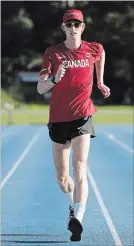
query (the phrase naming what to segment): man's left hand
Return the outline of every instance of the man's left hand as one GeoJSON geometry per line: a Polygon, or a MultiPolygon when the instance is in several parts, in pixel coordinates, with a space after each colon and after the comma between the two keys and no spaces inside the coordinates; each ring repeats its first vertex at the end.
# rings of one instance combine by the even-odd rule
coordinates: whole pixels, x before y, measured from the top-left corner
{"type": "Polygon", "coordinates": [[[102,83],[98,83],[98,87],[101,91],[104,96],[104,98],[106,98],[110,96],[110,88],[106,86],[106,85],[102,83]]]}

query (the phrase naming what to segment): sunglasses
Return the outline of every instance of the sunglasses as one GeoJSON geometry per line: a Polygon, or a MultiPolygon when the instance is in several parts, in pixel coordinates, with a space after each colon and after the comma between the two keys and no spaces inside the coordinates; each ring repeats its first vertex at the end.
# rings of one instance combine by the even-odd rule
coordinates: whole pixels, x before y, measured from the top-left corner
{"type": "Polygon", "coordinates": [[[80,22],[69,22],[64,25],[68,28],[70,28],[74,26],[75,28],[79,28],[80,27],[82,23],[80,22]]]}

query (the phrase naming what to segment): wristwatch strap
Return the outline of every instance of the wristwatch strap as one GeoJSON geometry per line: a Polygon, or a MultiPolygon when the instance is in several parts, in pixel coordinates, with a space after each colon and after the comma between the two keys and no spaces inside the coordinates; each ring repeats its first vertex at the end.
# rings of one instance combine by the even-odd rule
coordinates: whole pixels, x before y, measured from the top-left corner
{"type": "Polygon", "coordinates": [[[55,76],[53,75],[51,75],[51,82],[55,84],[57,84],[55,81],[55,76]]]}

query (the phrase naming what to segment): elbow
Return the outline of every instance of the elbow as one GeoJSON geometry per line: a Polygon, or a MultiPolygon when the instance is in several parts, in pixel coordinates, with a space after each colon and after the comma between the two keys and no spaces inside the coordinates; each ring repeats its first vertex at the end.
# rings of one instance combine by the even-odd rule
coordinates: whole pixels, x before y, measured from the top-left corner
{"type": "Polygon", "coordinates": [[[103,50],[101,57],[101,59],[103,59],[104,61],[105,57],[105,51],[103,50]]]}

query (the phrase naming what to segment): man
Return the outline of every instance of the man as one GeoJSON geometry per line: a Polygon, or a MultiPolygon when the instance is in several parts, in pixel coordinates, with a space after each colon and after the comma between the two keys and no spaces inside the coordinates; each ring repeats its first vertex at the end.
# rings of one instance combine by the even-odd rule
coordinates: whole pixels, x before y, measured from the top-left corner
{"type": "Polygon", "coordinates": [[[93,82],[93,77],[94,63],[96,67],[98,87],[106,98],[110,95],[110,89],[104,84],[103,80],[105,57],[105,52],[101,44],[82,41],[81,36],[85,28],[82,11],[73,9],[66,11],[63,17],[62,29],[66,36],[66,40],[60,44],[47,48],[44,54],[42,66],[40,73],[40,81],[38,82],[37,89],[40,94],[43,94],[52,88],[52,95],[50,103],[50,111],[48,128],[52,144],[53,155],[58,183],[62,191],[71,196],[73,193],[73,206],[70,206],[70,212],[68,228],[72,233],[70,240],[73,241],[80,241],[83,229],[82,222],[86,206],[88,195],[88,185],[86,169],[87,169],[87,162],[90,145],[90,139],[95,137],[94,129],[92,123],[92,116],[96,111],[91,99],[91,95],[93,82]],[[72,146],[72,162],[74,178],[74,182],[69,174],[69,163],[70,149],[72,146]]]}

